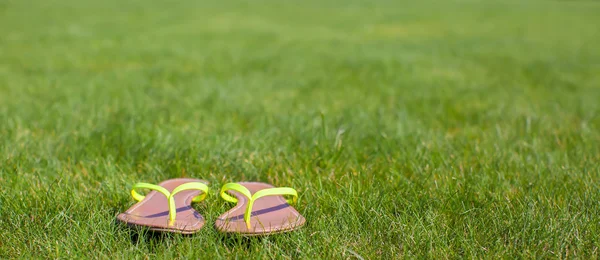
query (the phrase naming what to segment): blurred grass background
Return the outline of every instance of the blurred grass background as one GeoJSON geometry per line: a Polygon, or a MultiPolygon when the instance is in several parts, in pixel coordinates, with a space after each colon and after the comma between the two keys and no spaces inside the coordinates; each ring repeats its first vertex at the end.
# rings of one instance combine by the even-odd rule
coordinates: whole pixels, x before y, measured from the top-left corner
{"type": "Polygon", "coordinates": [[[154,257],[197,258],[227,257],[278,258],[519,257],[598,257],[599,227],[600,93],[600,3],[592,1],[273,1],[212,3],[205,1],[27,1],[1,0],[0,9],[0,257],[78,258],[83,257],[113,258],[154,257]],[[194,236],[162,235],[127,229],[115,223],[115,216],[133,204],[128,192],[133,182],[156,182],[182,176],[209,179],[215,195],[194,207],[208,219],[206,227],[194,236]],[[297,208],[308,220],[307,226],[297,232],[260,238],[219,235],[212,226],[215,218],[232,206],[215,196],[220,186],[229,181],[260,181],[297,188],[301,195],[297,208]]]}

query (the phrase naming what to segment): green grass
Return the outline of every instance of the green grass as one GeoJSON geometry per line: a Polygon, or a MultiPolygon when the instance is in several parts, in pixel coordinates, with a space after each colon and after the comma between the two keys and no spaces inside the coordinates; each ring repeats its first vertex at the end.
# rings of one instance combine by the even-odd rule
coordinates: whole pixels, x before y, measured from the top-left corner
{"type": "Polygon", "coordinates": [[[195,1],[32,1],[0,0],[0,258],[139,258],[143,256],[187,258],[337,258],[460,257],[549,258],[598,257],[600,240],[600,30],[600,3],[583,1],[449,1],[433,2],[367,1],[242,1],[219,4],[195,1]],[[133,182],[156,182],[183,176],[207,179],[215,193],[195,207],[208,221],[200,233],[190,236],[153,234],[129,229],[115,223],[115,217],[134,203],[128,192],[133,182]],[[296,232],[260,238],[221,235],[212,227],[216,217],[232,206],[215,195],[221,184],[232,181],[259,181],[296,188],[301,194],[297,208],[307,219],[307,226],[296,232]]]}

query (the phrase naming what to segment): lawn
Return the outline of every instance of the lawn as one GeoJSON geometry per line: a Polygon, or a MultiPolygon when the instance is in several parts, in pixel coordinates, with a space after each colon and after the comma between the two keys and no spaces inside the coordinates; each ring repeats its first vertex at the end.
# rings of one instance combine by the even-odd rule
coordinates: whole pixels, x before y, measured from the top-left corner
{"type": "Polygon", "coordinates": [[[542,258],[599,257],[600,231],[600,1],[227,1],[219,4],[206,1],[150,1],[0,0],[0,258],[155,258],[352,258],[364,259],[412,257],[437,258],[542,258]],[[218,233],[213,224],[218,216],[233,206],[216,195],[222,184],[234,181],[257,181],[296,188],[300,195],[296,208],[307,220],[306,226],[292,233],[250,238],[218,233]],[[207,220],[206,226],[196,235],[159,234],[117,225],[115,217],[135,203],[128,192],[135,182],[157,183],[177,176],[209,180],[212,192],[206,201],[193,205],[207,220]]]}

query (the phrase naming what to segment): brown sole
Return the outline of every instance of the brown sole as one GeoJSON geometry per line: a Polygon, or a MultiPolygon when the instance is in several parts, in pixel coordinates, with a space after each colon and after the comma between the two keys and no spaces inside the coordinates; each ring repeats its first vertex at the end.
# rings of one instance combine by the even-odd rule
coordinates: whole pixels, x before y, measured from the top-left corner
{"type": "MultiPolygon", "coordinates": [[[[205,221],[202,215],[201,215],[191,207],[192,199],[202,193],[198,190],[184,190],[174,196],[176,208],[176,219],[172,224],[169,220],[168,203],[167,198],[162,194],[156,191],[149,192],[143,200],[137,203],[123,213],[117,215],[117,220],[131,226],[137,226],[148,227],[151,231],[168,232],[184,234],[192,234],[197,232],[204,226],[205,221]]],[[[171,179],[158,184],[162,187],[166,189],[170,192],[177,187],[182,184],[190,182],[201,182],[207,184],[206,181],[195,179],[179,178],[181,179],[171,179]]]]}
{"type": "MultiPolygon", "coordinates": [[[[287,203],[283,196],[271,196],[260,198],[254,202],[251,217],[251,227],[249,230],[243,218],[248,200],[245,196],[233,190],[226,191],[238,199],[238,203],[235,207],[218,217],[215,222],[215,226],[220,232],[227,233],[233,233],[245,236],[263,236],[284,233],[297,230],[305,224],[305,218],[295,209],[287,203]]],[[[239,182],[253,194],[259,190],[273,188],[270,184],[255,182],[239,182]]]]}

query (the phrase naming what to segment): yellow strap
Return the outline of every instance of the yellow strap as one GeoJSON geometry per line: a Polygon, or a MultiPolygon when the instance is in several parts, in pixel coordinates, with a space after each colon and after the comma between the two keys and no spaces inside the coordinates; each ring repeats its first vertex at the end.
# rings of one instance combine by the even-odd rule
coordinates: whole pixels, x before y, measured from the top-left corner
{"type": "Polygon", "coordinates": [[[226,183],[221,189],[220,193],[221,197],[227,201],[237,203],[238,199],[227,194],[226,191],[229,190],[233,190],[238,192],[245,196],[249,201],[246,209],[244,215],[244,220],[249,230],[251,227],[250,221],[252,209],[254,202],[258,199],[267,196],[274,196],[289,195],[294,197],[290,200],[285,200],[289,203],[295,203],[298,197],[297,192],[295,189],[287,187],[275,188],[271,188],[260,190],[252,195],[250,191],[244,186],[240,184],[236,183],[226,183]]]}
{"type": "Polygon", "coordinates": [[[169,205],[169,218],[170,222],[174,221],[176,217],[176,207],[174,199],[174,195],[184,190],[199,190],[203,193],[193,198],[192,201],[195,202],[200,202],[205,198],[208,193],[208,186],[203,183],[197,182],[189,182],[180,185],[173,190],[173,192],[169,192],[168,190],[161,186],[156,185],[147,183],[138,183],[133,186],[131,193],[132,197],[137,201],[144,200],[145,196],[138,193],[135,189],[147,189],[154,190],[159,192],[167,197],[169,205]]]}
{"type": "Polygon", "coordinates": [[[220,192],[220,196],[227,201],[235,203],[239,202],[238,201],[238,199],[226,193],[227,190],[233,190],[238,192],[242,194],[249,199],[253,196],[252,195],[250,191],[244,186],[240,184],[236,183],[227,183],[222,187],[220,192]]]}
{"type": "Polygon", "coordinates": [[[146,189],[158,191],[164,195],[168,198],[170,194],[168,190],[161,186],[156,185],[147,183],[136,183],[135,185],[134,183],[132,190],[131,189],[131,194],[134,199],[139,202],[145,198],[145,195],[140,194],[135,190],[140,189],[146,189]]]}
{"type": "Polygon", "coordinates": [[[198,190],[202,191],[202,193],[191,200],[194,202],[199,202],[205,199],[208,193],[209,188],[206,184],[199,182],[188,182],[190,183],[185,183],[180,185],[173,190],[171,196],[173,196],[181,191],[186,190],[198,190]]]}

